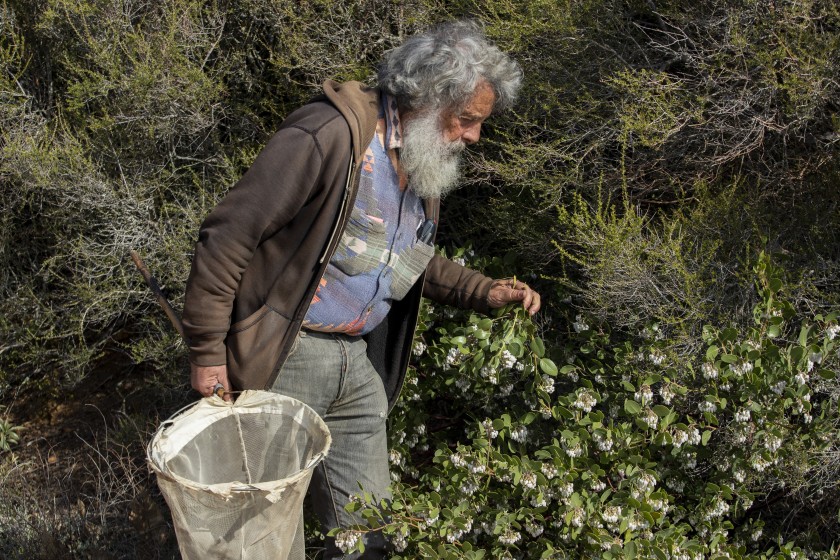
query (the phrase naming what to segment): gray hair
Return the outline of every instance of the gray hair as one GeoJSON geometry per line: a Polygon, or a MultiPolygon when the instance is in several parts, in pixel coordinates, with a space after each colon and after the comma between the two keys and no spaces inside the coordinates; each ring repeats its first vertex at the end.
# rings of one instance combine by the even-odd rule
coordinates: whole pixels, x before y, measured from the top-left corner
{"type": "Polygon", "coordinates": [[[386,52],[378,72],[379,87],[397,98],[398,102],[408,110],[423,108],[446,109],[461,109],[470,101],[479,83],[483,80],[491,84],[496,96],[495,109],[505,109],[513,105],[522,80],[522,72],[518,64],[494,45],[489,42],[478,24],[471,21],[461,21],[441,24],[425,33],[410,37],[400,46],[386,52]]]}

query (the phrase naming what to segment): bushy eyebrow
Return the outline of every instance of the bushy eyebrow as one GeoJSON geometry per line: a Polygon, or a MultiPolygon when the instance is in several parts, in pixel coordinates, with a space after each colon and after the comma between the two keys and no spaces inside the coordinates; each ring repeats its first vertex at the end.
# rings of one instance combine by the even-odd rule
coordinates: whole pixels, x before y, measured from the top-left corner
{"type": "Polygon", "coordinates": [[[478,113],[476,113],[464,112],[459,115],[459,118],[470,120],[480,120],[488,118],[478,113]]]}

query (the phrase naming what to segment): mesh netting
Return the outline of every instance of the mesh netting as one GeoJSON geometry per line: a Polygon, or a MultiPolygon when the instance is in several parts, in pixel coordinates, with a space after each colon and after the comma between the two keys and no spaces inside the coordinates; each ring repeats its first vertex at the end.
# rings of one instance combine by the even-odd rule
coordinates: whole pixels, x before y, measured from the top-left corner
{"type": "Polygon", "coordinates": [[[171,511],[181,554],[186,559],[222,558],[255,560],[268,559],[286,559],[293,545],[303,500],[315,465],[326,456],[331,442],[329,431],[320,417],[304,403],[288,397],[265,391],[244,391],[233,405],[215,397],[202,400],[163,424],[148,446],[148,459],[171,511]]]}

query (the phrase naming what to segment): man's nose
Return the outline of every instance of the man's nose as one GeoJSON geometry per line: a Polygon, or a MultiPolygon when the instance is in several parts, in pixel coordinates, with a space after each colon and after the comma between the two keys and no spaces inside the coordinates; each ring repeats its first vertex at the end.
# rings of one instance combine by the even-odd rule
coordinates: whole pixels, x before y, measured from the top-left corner
{"type": "Polygon", "coordinates": [[[470,145],[475,143],[479,141],[481,133],[481,126],[479,123],[475,123],[468,126],[462,129],[461,138],[465,144],[470,145]]]}

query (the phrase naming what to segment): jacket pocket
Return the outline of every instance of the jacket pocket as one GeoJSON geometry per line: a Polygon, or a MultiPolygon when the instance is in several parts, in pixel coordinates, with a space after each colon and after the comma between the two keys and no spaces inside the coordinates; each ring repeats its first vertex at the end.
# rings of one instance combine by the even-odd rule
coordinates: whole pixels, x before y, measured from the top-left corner
{"type": "Polygon", "coordinates": [[[241,390],[250,389],[265,389],[279,365],[280,359],[284,355],[291,332],[291,321],[264,304],[260,309],[246,318],[234,324],[229,331],[226,341],[228,374],[234,387],[241,390]]]}

